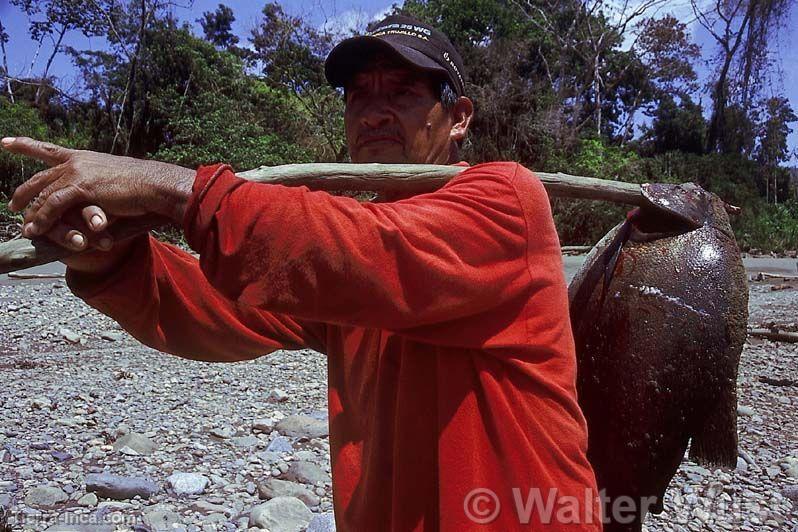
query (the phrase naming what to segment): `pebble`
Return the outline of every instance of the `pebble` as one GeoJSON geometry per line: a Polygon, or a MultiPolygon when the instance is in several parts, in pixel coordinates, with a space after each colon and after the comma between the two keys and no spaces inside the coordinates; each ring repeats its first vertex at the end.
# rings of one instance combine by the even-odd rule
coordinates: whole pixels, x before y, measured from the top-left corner
{"type": "Polygon", "coordinates": [[[252,426],[253,431],[258,432],[270,433],[274,429],[275,425],[274,419],[266,418],[254,420],[252,426]]]}
{"type": "Polygon", "coordinates": [[[316,514],[309,524],[306,532],[336,532],[336,527],[333,513],[316,514]]]}
{"type": "Polygon", "coordinates": [[[164,532],[175,531],[181,528],[185,529],[182,524],[180,515],[170,510],[164,509],[158,509],[144,514],[142,519],[144,526],[149,527],[150,532],[164,532]]]}
{"type": "Polygon", "coordinates": [[[69,342],[74,344],[81,342],[81,335],[77,333],[66,327],[61,327],[63,328],[59,328],[58,333],[60,335],[69,342]]]}
{"type": "Polygon", "coordinates": [[[279,453],[283,452],[288,453],[293,452],[293,446],[288,438],[282,436],[278,436],[268,444],[266,451],[268,452],[279,453]]]}
{"type": "Polygon", "coordinates": [[[307,506],[300,500],[294,497],[278,497],[252,508],[249,519],[249,525],[275,532],[301,532],[305,530],[313,518],[313,514],[307,506]]]}
{"type": "Polygon", "coordinates": [[[739,405],[737,408],[737,414],[741,416],[748,416],[746,417],[754,416],[755,412],[753,408],[746,406],[739,405]]]}
{"type": "Polygon", "coordinates": [[[87,493],[78,499],[77,504],[84,507],[95,507],[98,503],[98,496],[94,493],[87,493]]]}
{"type": "Polygon", "coordinates": [[[331,479],[328,473],[324,471],[321,467],[311,462],[301,461],[296,461],[291,463],[286,474],[287,479],[312,485],[318,483],[329,484],[331,479]]]}
{"type": "Polygon", "coordinates": [[[305,415],[293,415],[280,420],[275,427],[281,434],[294,438],[318,438],[327,437],[329,433],[328,425],[326,421],[321,420],[305,415]]]}
{"type": "Polygon", "coordinates": [[[105,473],[99,474],[90,474],[86,476],[86,489],[97,494],[101,497],[119,500],[131,499],[136,496],[146,499],[154,495],[160,491],[159,486],[150,479],[135,477],[128,477],[105,473]]]}
{"type": "Polygon", "coordinates": [[[144,435],[134,432],[127,432],[117,439],[113,445],[113,450],[120,453],[130,455],[151,455],[157,449],[157,445],[151,439],[144,435]]]}
{"type": "Polygon", "coordinates": [[[288,400],[290,396],[287,392],[279,388],[274,388],[268,397],[268,400],[275,402],[284,402],[288,400]]]}
{"type": "MultiPolygon", "coordinates": [[[[327,518],[332,525],[332,495],[329,483],[330,447],[327,426],[326,356],[308,350],[275,352],[266,357],[230,364],[214,364],[165,355],[143,346],[122,331],[111,340],[104,331],[117,331],[119,326],[64,290],[54,292],[50,284],[19,283],[0,287],[0,300],[16,305],[18,320],[0,320],[0,335],[7,378],[0,389],[0,506],[43,515],[36,531],[58,523],[57,515],[104,516],[141,526],[145,513],[167,511],[180,516],[176,530],[211,532],[246,530],[252,508],[275,499],[260,499],[261,485],[271,479],[299,486],[317,498],[312,521],[306,526],[313,532],[319,520],[327,518]],[[118,501],[105,499],[83,488],[87,475],[111,474],[152,480],[161,490],[147,498],[138,496],[118,501]],[[206,476],[210,481],[203,494],[177,497],[166,479],[176,471],[206,476]],[[27,507],[24,496],[40,486],[55,486],[70,497],[52,509],[27,507]],[[114,450],[114,443],[131,431],[157,443],[150,454],[114,450]],[[322,470],[320,482],[312,484],[288,478],[292,463],[312,463],[322,470]],[[292,416],[314,419],[321,430],[308,432],[291,430],[292,416]],[[57,332],[64,325],[80,332],[79,342],[71,343],[57,332]],[[239,447],[230,440],[255,435],[259,441],[245,439],[239,447]],[[273,390],[283,390],[288,398],[280,402],[281,394],[270,398],[273,390]]],[[[760,376],[798,380],[798,344],[748,340],[742,356],[737,388],[742,412],[738,417],[739,457],[736,470],[705,468],[685,458],[665,494],[665,512],[646,516],[646,532],[679,532],[711,530],[760,532],[795,531],[798,524],[798,479],[791,478],[798,426],[793,389],[762,384],[760,376]],[[697,507],[711,515],[706,523],[693,513],[697,507]],[[721,503],[741,511],[720,511],[721,503]]],[[[798,290],[772,292],[754,285],[751,292],[751,326],[758,327],[771,320],[789,330],[797,330],[798,290]]],[[[101,524],[51,528],[64,532],[104,532],[115,527],[101,524]]]]}
{"type": "Polygon", "coordinates": [[[782,489],[782,495],[793,502],[794,504],[798,505],[798,485],[790,485],[792,486],[787,486],[782,489]]]}
{"type": "Polygon", "coordinates": [[[118,331],[114,331],[110,330],[108,331],[104,331],[100,333],[100,337],[105,340],[112,342],[122,341],[125,337],[125,333],[118,331]]]}
{"type": "Polygon", "coordinates": [[[227,439],[232,437],[236,434],[236,430],[230,426],[223,426],[221,427],[217,427],[213,428],[210,432],[211,435],[222,439],[227,439]]]}
{"type": "Polygon", "coordinates": [[[53,508],[68,500],[68,495],[62,489],[54,486],[40,486],[32,489],[25,498],[25,505],[35,508],[53,508]]]}
{"type": "Polygon", "coordinates": [[[210,482],[208,478],[199,474],[191,473],[175,472],[167,478],[167,481],[176,495],[181,496],[202,494],[205,490],[210,482]]]}
{"type": "Polygon", "coordinates": [[[257,486],[260,499],[269,500],[278,497],[295,497],[301,500],[307,505],[311,507],[319,505],[319,497],[306,487],[300,483],[268,477],[257,486]]]}

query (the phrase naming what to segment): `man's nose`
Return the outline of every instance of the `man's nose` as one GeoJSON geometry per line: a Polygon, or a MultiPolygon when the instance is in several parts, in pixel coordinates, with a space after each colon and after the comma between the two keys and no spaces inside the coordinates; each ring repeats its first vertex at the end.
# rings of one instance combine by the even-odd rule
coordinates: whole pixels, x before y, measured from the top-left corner
{"type": "Polygon", "coordinates": [[[388,125],[392,120],[393,116],[389,107],[383,97],[378,97],[371,100],[361,116],[361,124],[369,128],[379,128],[388,125]]]}

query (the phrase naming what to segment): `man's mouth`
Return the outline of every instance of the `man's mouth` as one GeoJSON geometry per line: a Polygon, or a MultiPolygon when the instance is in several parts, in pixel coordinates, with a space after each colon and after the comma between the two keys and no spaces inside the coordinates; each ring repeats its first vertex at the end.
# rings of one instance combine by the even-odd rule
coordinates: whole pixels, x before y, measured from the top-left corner
{"type": "Polygon", "coordinates": [[[358,137],[357,148],[362,148],[368,145],[378,143],[401,143],[401,140],[398,136],[386,134],[365,134],[358,137]]]}

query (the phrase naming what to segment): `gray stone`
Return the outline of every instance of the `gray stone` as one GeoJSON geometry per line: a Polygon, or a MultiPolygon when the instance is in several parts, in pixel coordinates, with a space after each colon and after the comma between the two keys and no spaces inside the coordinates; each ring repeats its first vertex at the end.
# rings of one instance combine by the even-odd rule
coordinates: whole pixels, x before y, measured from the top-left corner
{"type": "Polygon", "coordinates": [[[210,434],[213,436],[223,439],[227,439],[232,437],[236,434],[236,430],[230,426],[224,426],[222,427],[218,427],[211,429],[210,434]]]}
{"type": "Polygon", "coordinates": [[[293,497],[277,497],[253,508],[250,513],[249,525],[263,529],[267,529],[271,532],[302,532],[309,524],[313,518],[313,514],[301,500],[293,497]]]}
{"type": "Polygon", "coordinates": [[[153,441],[144,435],[133,432],[128,432],[117,439],[113,446],[114,451],[124,454],[134,454],[129,451],[132,450],[135,454],[146,455],[150,455],[156,450],[157,446],[153,441]]]}
{"type": "Polygon", "coordinates": [[[290,453],[293,452],[293,447],[289,439],[283,436],[278,436],[271,441],[267,447],[266,451],[269,452],[279,453],[284,452],[290,453]]]}
{"type": "Polygon", "coordinates": [[[270,433],[274,429],[275,425],[274,420],[267,418],[263,419],[257,419],[253,421],[252,427],[253,431],[260,432],[270,433]]]}
{"type": "Polygon", "coordinates": [[[172,488],[176,495],[180,496],[189,495],[197,495],[203,493],[210,481],[207,477],[199,474],[176,472],[168,477],[167,481],[172,488]]]}
{"type": "Polygon", "coordinates": [[[275,387],[272,391],[268,397],[267,400],[274,402],[283,402],[288,401],[289,397],[288,393],[281,389],[275,387]]]}
{"type": "Polygon", "coordinates": [[[32,409],[52,409],[52,403],[49,398],[45,397],[39,397],[32,399],[30,405],[32,409]]]}
{"type": "Polygon", "coordinates": [[[318,482],[325,484],[331,483],[331,477],[321,467],[311,462],[301,461],[295,461],[290,464],[288,472],[286,474],[287,479],[309,484],[314,485],[318,482]]]}
{"type": "Polygon", "coordinates": [[[229,440],[230,444],[236,447],[245,448],[249,448],[257,446],[261,442],[258,438],[254,436],[244,436],[242,437],[234,437],[229,440]]]}
{"type": "Polygon", "coordinates": [[[78,499],[77,504],[81,506],[88,507],[95,507],[98,503],[98,499],[96,493],[87,493],[78,499]]]}
{"type": "Polygon", "coordinates": [[[59,504],[64,502],[68,499],[68,495],[60,488],[52,486],[41,486],[32,489],[25,498],[25,505],[35,508],[51,508],[55,507],[59,504]]]}
{"type": "Polygon", "coordinates": [[[282,434],[294,438],[306,438],[310,439],[327,437],[329,434],[329,430],[327,422],[303,415],[294,415],[285,418],[278,422],[275,428],[282,434]]]}
{"type": "Polygon", "coordinates": [[[159,486],[151,480],[139,477],[127,477],[105,473],[98,474],[90,474],[86,476],[86,487],[87,491],[93,492],[102,497],[119,500],[129,499],[138,496],[146,499],[159,492],[160,490],[159,486]]]}
{"type": "Polygon", "coordinates": [[[68,342],[73,343],[79,343],[81,339],[81,335],[65,327],[61,327],[58,331],[58,334],[65,338],[68,342]]]}
{"type": "Polygon", "coordinates": [[[303,485],[298,483],[269,477],[258,485],[258,492],[261,499],[268,500],[279,497],[295,497],[301,500],[307,505],[313,507],[319,504],[319,498],[310,490],[303,485]]]}
{"type": "Polygon", "coordinates": [[[180,515],[172,511],[164,509],[158,509],[158,510],[147,512],[142,517],[143,524],[148,527],[153,532],[166,532],[178,530],[179,528],[185,529],[182,524],[180,515]]]}
{"type": "Polygon", "coordinates": [[[112,524],[95,523],[97,524],[55,524],[47,528],[45,532],[113,532],[117,528],[112,524]]]}
{"type": "Polygon", "coordinates": [[[737,414],[741,416],[745,416],[749,417],[754,415],[755,412],[753,408],[746,406],[739,405],[737,408],[737,414]]]}
{"type": "Polygon", "coordinates": [[[191,509],[194,511],[205,514],[231,514],[232,512],[230,509],[222,505],[214,504],[210,502],[204,501],[197,501],[191,505],[191,509]]]}
{"type": "Polygon", "coordinates": [[[795,478],[798,479],[798,458],[789,456],[779,462],[780,467],[784,470],[785,474],[791,478],[795,478]]]}
{"type": "Polygon", "coordinates": [[[123,340],[125,336],[123,332],[117,331],[103,331],[100,335],[101,338],[108,341],[119,341],[123,340]]]}
{"type": "Polygon", "coordinates": [[[12,501],[12,496],[8,494],[0,494],[0,509],[7,509],[11,507],[12,501]]]}
{"type": "Polygon", "coordinates": [[[260,461],[266,464],[270,465],[278,462],[282,459],[279,453],[272,451],[263,451],[265,452],[260,452],[255,455],[260,461]]]}
{"type": "Polygon", "coordinates": [[[798,504],[798,485],[790,485],[792,486],[787,486],[782,489],[782,495],[786,498],[790,500],[795,504],[798,504]]]}
{"type": "Polygon", "coordinates": [[[295,460],[306,461],[317,461],[317,455],[311,451],[304,450],[294,453],[295,460]]]}
{"type": "Polygon", "coordinates": [[[781,472],[781,468],[776,466],[770,466],[765,469],[766,473],[772,478],[774,478],[778,476],[781,472]]]}
{"type": "Polygon", "coordinates": [[[748,464],[742,457],[738,456],[737,461],[736,470],[739,472],[747,472],[748,468],[748,464]]]}
{"type": "Polygon", "coordinates": [[[336,532],[336,527],[333,513],[316,514],[315,516],[309,524],[306,532],[336,532]]]}

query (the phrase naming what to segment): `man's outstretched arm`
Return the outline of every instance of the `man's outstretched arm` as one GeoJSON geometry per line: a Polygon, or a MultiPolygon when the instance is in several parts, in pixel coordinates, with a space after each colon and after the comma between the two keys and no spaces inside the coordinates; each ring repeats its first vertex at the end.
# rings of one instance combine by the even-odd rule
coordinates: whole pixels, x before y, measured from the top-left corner
{"type": "Polygon", "coordinates": [[[545,191],[536,179],[531,208],[524,208],[513,183],[520,166],[508,163],[476,167],[460,174],[439,191],[389,204],[360,204],[354,200],[299,188],[251,183],[236,177],[229,167],[205,167],[195,179],[164,164],[50,146],[47,151],[30,139],[17,139],[3,145],[8,149],[39,158],[56,167],[35,176],[15,192],[12,205],[16,210],[40,193],[44,199],[30,203],[25,212],[25,236],[47,234],[66,211],[84,204],[101,206],[109,215],[130,216],[155,213],[183,223],[189,244],[200,253],[202,270],[209,283],[230,301],[315,322],[397,330],[425,327],[485,313],[508,301],[521,302],[533,288],[528,264],[529,256],[558,256],[558,246],[545,191]],[[529,239],[529,231],[543,231],[545,238],[529,239]]]}
{"type": "Polygon", "coordinates": [[[143,343],[159,350],[194,360],[215,361],[235,361],[255,358],[278,349],[294,349],[309,347],[320,351],[324,350],[325,325],[318,323],[307,322],[245,306],[227,299],[211,287],[200,269],[196,258],[174,246],[162,243],[149,235],[133,238],[118,267],[104,274],[81,272],[71,268],[67,270],[66,281],[71,290],[93,307],[116,320],[122,327],[143,343]]]}
{"type": "Polygon", "coordinates": [[[110,221],[116,217],[157,214],[181,221],[196,172],[175,165],[66,148],[25,138],[6,138],[2,143],[4,149],[41,160],[52,167],[37,174],[16,190],[11,203],[12,210],[25,212],[23,234],[28,237],[46,237],[77,252],[92,247],[109,251],[90,251],[67,259],[67,282],[74,293],[117,321],[144,344],[188,358],[212,361],[230,361],[254,358],[280,348],[310,347],[323,351],[325,326],[253,308],[227,299],[209,285],[194,257],[173,246],[161,243],[147,235],[113,245],[107,230],[110,221]]]}

